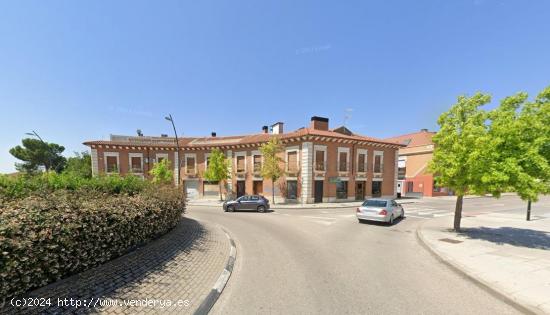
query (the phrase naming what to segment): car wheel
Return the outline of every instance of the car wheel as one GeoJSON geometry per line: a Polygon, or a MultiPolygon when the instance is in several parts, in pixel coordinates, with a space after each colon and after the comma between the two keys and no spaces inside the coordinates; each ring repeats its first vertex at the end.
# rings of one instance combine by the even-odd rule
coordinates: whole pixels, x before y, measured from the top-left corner
{"type": "Polygon", "coordinates": [[[257,210],[259,210],[257,211],[262,213],[265,212],[265,206],[258,206],[257,210]]]}
{"type": "Polygon", "coordinates": [[[233,206],[228,206],[227,209],[228,212],[234,212],[234,210],[235,210],[233,206]]]}
{"type": "Polygon", "coordinates": [[[388,223],[390,226],[394,224],[394,218],[393,213],[390,217],[389,221],[388,222],[388,223]]]}
{"type": "Polygon", "coordinates": [[[361,219],[358,219],[358,222],[362,224],[363,223],[365,223],[365,220],[361,219]]]}
{"type": "Polygon", "coordinates": [[[402,213],[400,217],[402,219],[406,218],[405,217],[404,209],[403,208],[402,213]]]}

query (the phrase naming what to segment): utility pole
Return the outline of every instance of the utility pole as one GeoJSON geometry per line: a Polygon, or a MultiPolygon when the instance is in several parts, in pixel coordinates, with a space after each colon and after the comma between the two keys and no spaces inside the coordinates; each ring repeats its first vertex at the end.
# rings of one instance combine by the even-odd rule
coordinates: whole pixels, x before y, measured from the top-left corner
{"type": "MultiPolygon", "coordinates": [[[[169,114],[169,115],[165,117],[165,119],[171,122],[175,136],[176,142],[176,146],[178,155],[176,163],[177,167],[178,183],[177,183],[179,186],[180,182],[180,173],[181,175],[180,168],[180,151],[178,137],[175,125],[173,118],[171,114],[169,114]]],[[[185,189],[183,186],[185,185],[181,185],[182,187],[182,191],[185,197],[185,189]]]]}

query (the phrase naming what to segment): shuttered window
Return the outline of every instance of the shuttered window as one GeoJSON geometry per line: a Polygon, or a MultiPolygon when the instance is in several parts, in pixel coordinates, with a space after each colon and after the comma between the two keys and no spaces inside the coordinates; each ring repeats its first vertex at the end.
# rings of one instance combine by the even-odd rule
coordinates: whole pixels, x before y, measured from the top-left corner
{"type": "Polygon", "coordinates": [[[118,158],[115,156],[107,156],[106,158],[107,170],[105,171],[110,172],[118,172],[118,158]]]}
{"type": "Polygon", "coordinates": [[[195,158],[193,157],[187,157],[186,160],[186,167],[187,173],[192,174],[196,173],[195,172],[195,158]]]}
{"type": "Polygon", "coordinates": [[[358,157],[358,164],[357,169],[358,167],[358,172],[366,172],[366,158],[365,154],[359,154],[358,157]]]}
{"type": "Polygon", "coordinates": [[[289,172],[295,172],[298,170],[298,166],[297,153],[296,151],[292,151],[287,153],[288,169],[289,172]]]}
{"type": "Polygon", "coordinates": [[[325,170],[324,151],[316,151],[315,156],[315,170],[319,171],[323,171],[325,170]]]}
{"type": "Polygon", "coordinates": [[[131,157],[131,171],[135,173],[139,173],[143,172],[142,165],[142,158],[140,157],[131,157]]]}
{"type": "Polygon", "coordinates": [[[380,155],[375,155],[374,158],[374,173],[381,173],[382,171],[382,156],[380,155]]]}
{"type": "Polygon", "coordinates": [[[254,172],[260,172],[261,170],[261,155],[254,155],[253,159],[254,167],[254,172]]]}
{"type": "Polygon", "coordinates": [[[340,152],[339,155],[339,171],[342,172],[346,172],[347,170],[347,152],[340,152]]]}
{"type": "Polygon", "coordinates": [[[237,165],[237,172],[244,172],[245,170],[245,156],[238,156],[236,157],[237,165]]]}

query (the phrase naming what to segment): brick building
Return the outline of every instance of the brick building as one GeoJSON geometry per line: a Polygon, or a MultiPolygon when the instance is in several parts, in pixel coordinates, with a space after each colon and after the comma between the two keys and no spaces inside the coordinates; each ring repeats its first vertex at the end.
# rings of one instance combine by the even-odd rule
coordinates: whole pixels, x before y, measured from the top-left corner
{"type": "Polygon", "coordinates": [[[169,137],[121,136],[111,135],[110,141],[90,141],[83,143],[91,148],[93,174],[108,173],[132,174],[147,178],[149,171],[155,163],[163,159],[169,160],[174,172],[174,180],[176,185],[184,184],[189,198],[215,198],[218,194],[218,183],[207,182],[202,176],[207,167],[209,153],[214,147],[222,150],[230,162],[231,179],[223,184],[223,194],[233,196],[239,196],[245,194],[261,194],[271,198],[273,183],[268,179],[263,179],[260,174],[262,158],[259,148],[272,137],[278,137],[284,148],[281,156],[285,173],[275,184],[275,197],[280,201],[309,203],[360,200],[373,196],[396,197],[398,149],[405,146],[396,143],[355,134],[345,127],[329,130],[329,119],[320,117],[312,117],[309,127],[289,132],[284,132],[284,124],[279,122],[271,126],[271,133],[266,125],[261,133],[249,135],[220,137],[214,133],[209,137],[185,137],[179,139],[180,151],[176,149],[175,139],[169,137]],[[177,172],[177,159],[180,159],[180,170],[177,172]]]}
{"type": "Polygon", "coordinates": [[[434,175],[429,172],[428,167],[429,162],[432,160],[433,156],[434,145],[431,139],[435,133],[422,128],[420,132],[412,133],[385,139],[386,141],[395,142],[406,146],[399,149],[398,172],[398,192],[403,196],[422,197],[443,196],[452,194],[447,188],[441,187],[436,187],[434,179],[434,175]]]}

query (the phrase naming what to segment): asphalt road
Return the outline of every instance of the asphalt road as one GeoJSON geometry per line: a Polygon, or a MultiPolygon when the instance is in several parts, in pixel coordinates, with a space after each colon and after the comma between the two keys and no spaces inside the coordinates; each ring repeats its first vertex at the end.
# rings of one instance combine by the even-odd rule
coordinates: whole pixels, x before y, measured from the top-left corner
{"type": "MultiPolygon", "coordinates": [[[[191,207],[187,216],[216,223],[227,229],[237,243],[237,262],[232,276],[222,295],[212,310],[212,314],[514,314],[518,311],[455,273],[437,260],[418,243],[415,232],[418,225],[436,215],[450,215],[455,201],[432,200],[421,204],[406,205],[410,210],[410,216],[390,227],[382,224],[359,224],[351,208],[303,210],[291,209],[262,214],[245,212],[225,213],[219,208],[205,207],[191,207]]],[[[505,198],[497,200],[487,198],[466,200],[465,212],[471,214],[492,211],[524,211],[525,204],[514,198],[505,198]]],[[[543,214],[535,206],[534,215],[543,214]]],[[[543,204],[550,204],[550,200],[545,200],[543,204]]]]}

